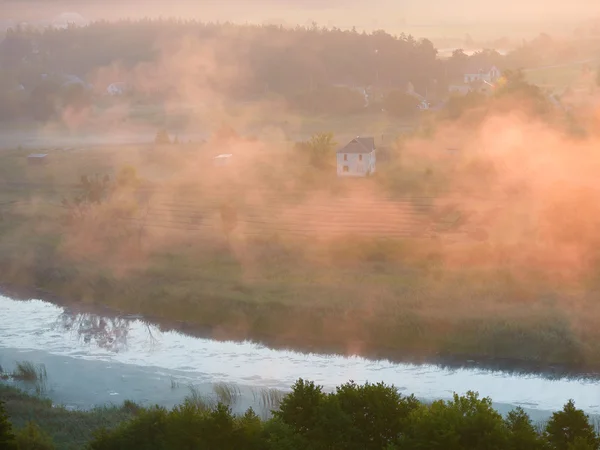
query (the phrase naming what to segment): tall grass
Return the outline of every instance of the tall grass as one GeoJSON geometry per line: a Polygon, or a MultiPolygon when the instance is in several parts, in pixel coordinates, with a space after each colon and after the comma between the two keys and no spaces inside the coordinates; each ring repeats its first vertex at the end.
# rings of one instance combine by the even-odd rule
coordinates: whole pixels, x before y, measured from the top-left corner
{"type": "Polygon", "coordinates": [[[188,387],[190,392],[184,399],[185,404],[191,405],[197,408],[198,410],[209,411],[213,409],[216,406],[214,401],[209,397],[201,393],[198,387],[190,384],[188,387]]]}
{"type": "Polygon", "coordinates": [[[47,392],[47,377],[48,379],[46,368],[44,364],[35,364],[29,361],[16,361],[16,367],[12,374],[12,378],[15,380],[22,381],[35,384],[35,391],[38,396],[44,396],[47,392]]]}
{"type": "Polygon", "coordinates": [[[238,386],[232,383],[219,382],[213,385],[213,390],[217,397],[217,401],[225,405],[232,407],[237,403],[241,396],[241,392],[238,386]]]}
{"type": "Polygon", "coordinates": [[[283,398],[285,397],[286,393],[280,390],[271,388],[264,388],[257,390],[253,390],[254,402],[259,405],[259,406],[262,411],[261,415],[263,419],[267,419],[271,417],[273,410],[278,409],[280,405],[283,398]]]}
{"type": "Polygon", "coordinates": [[[38,369],[35,364],[29,361],[16,361],[16,367],[12,375],[15,380],[24,381],[28,381],[32,382],[38,380],[38,369]]]}

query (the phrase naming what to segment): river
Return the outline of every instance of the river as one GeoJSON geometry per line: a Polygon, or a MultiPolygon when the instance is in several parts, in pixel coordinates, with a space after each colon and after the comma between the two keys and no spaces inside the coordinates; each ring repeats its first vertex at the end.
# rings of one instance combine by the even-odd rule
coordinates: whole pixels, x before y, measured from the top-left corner
{"type": "Polygon", "coordinates": [[[285,391],[300,377],[314,381],[329,390],[342,383],[353,380],[359,383],[380,381],[397,386],[403,394],[414,394],[422,400],[447,399],[455,392],[461,394],[471,390],[492,398],[497,409],[504,413],[520,405],[536,420],[543,420],[572,397],[578,406],[593,416],[600,414],[600,391],[598,381],[570,379],[551,380],[537,375],[526,376],[472,369],[447,369],[432,365],[403,364],[335,355],[307,354],[291,351],[274,350],[251,342],[226,342],[196,338],[173,331],[163,331],[134,317],[107,318],[91,314],[80,314],[41,300],[19,301],[0,296],[0,364],[6,370],[11,370],[17,360],[44,364],[48,372],[47,397],[74,410],[113,403],[118,404],[127,399],[146,405],[157,404],[169,407],[181,402],[190,392],[190,384],[209,396],[217,382],[234,383],[239,387],[241,396],[235,407],[240,411],[250,406],[257,408],[261,392],[268,388],[285,391]]]}

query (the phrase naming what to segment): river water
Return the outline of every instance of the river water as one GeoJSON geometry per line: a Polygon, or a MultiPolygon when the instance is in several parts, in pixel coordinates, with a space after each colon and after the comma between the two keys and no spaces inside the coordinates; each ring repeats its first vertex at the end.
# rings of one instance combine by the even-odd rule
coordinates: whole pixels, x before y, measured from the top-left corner
{"type": "Polygon", "coordinates": [[[236,406],[240,411],[252,405],[256,409],[261,390],[268,388],[286,391],[300,377],[314,381],[329,390],[342,383],[353,380],[359,383],[380,381],[397,386],[405,394],[414,394],[422,400],[447,399],[455,392],[461,394],[471,390],[492,398],[497,409],[503,413],[520,405],[536,420],[543,420],[571,398],[590,415],[600,414],[600,385],[598,381],[568,379],[552,380],[532,375],[528,376],[469,369],[446,369],[433,365],[402,364],[334,355],[310,354],[272,349],[250,342],[225,342],[196,338],[172,331],[161,332],[159,328],[133,317],[108,318],[89,314],[79,314],[41,300],[19,301],[0,296],[0,364],[6,370],[12,370],[16,361],[24,360],[44,364],[48,373],[47,394],[54,402],[81,409],[112,403],[118,404],[127,399],[144,404],[158,404],[169,407],[181,402],[188,393],[190,384],[209,396],[216,382],[235,383],[240,389],[241,399],[236,406]]]}

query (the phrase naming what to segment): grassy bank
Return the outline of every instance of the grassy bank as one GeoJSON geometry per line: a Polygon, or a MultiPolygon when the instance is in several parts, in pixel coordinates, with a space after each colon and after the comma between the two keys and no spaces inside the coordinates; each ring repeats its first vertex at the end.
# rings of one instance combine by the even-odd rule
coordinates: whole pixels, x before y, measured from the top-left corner
{"type": "MultiPolygon", "coordinates": [[[[14,168],[3,172],[9,179],[20,170],[26,185],[10,185],[2,192],[3,200],[21,202],[5,210],[0,226],[0,284],[23,297],[37,296],[74,305],[109,308],[124,313],[141,314],[164,325],[221,339],[253,339],[270,345],[313,351],[330,351],[403,360],[429,360],[441,358],[500,360],[545,371],[555,366],[577,372],[600,369],[600,328],[595,318],[600,316],[600,308],[593,298],[593,279],[586,286],[556,277],[557,273],[521,264],[510,257],[517,249],[482,241],[452,243],[446,239],[411,238],[414,227],[422,231],[434,221],[438,198],[395,199],[381,189],[381,179],[360,180],[352,184],[311,173],[318,179],[307,182],[300,171],[282,173],[263,165],[244,171],[245,180],[218,174],[210,164],[194,164],[199,150],[180,148],[136,150],[124,149],[58,155],[48,166],[29,167],[18,151],[3,155],[14,168]],[[125,164],[133,164],[153,190],[124,200],[136,200],[137,215],[121,221],[112,216],[112,204],[102,204],[75,221],[59,203],[75,195],[70,187],[83,173],[115,173],[125,164]],[[219,217],[219,202],[233,198],[239,206],[238,227],[228,240],[223,236],[219,217]],[[53,183],[33,184],[51,174],[53,183]],[[154,197],[149,201],[139,200],[145,194],[154,197]]],[[[281,159],[266,158],[274,168],[280,168],[281,159]]],[[[433,182],[419,192],[430,192],[433,182]]]]}
{"type": "Polygon", "coordinates": [[[47,434],[52,438],[57,449],[74,450],[81,450],[91,439],[94,431],[104,427],[111,429],[124,421],[133,417],[133,411],[125,405],[121,407],[106,407],[98,408],[88,411],[70,411],[58,405],[53,405],[51,401],[46,399],[29,395],[16,388],[0,383],[0,397],[14,427],[19,429],[25,427],[29,421],[33,421],[47,434]]]}

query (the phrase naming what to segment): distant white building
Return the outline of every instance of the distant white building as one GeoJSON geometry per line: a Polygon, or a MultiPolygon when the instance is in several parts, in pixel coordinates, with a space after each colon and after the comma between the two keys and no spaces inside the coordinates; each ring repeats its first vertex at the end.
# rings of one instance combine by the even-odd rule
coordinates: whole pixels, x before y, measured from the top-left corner
{"type": "Polygon", "coordinates": [[[129,89],[127,83],[123,82],[116,82],[111,84],[107,87],[106,92],[109,95],[113,96],[117,96],[124,95],[129,89]]]}
{"type": "Polygon", "coordinates": [[[376,171],[376,154],[375,141],[373,137],[357,137],[336,152],[337,166],[337,174],[342,177],[347,176],[357,176],[362,177],[370,175],[376,171]]]}
{"type": "Polygon", "coordinates": [[[464,74],[464,83],[468,84],[476,82],[481,82],[494,83],[501,77],[501,73],[499,69],[495,66],[470,70],[464,74]]]}

